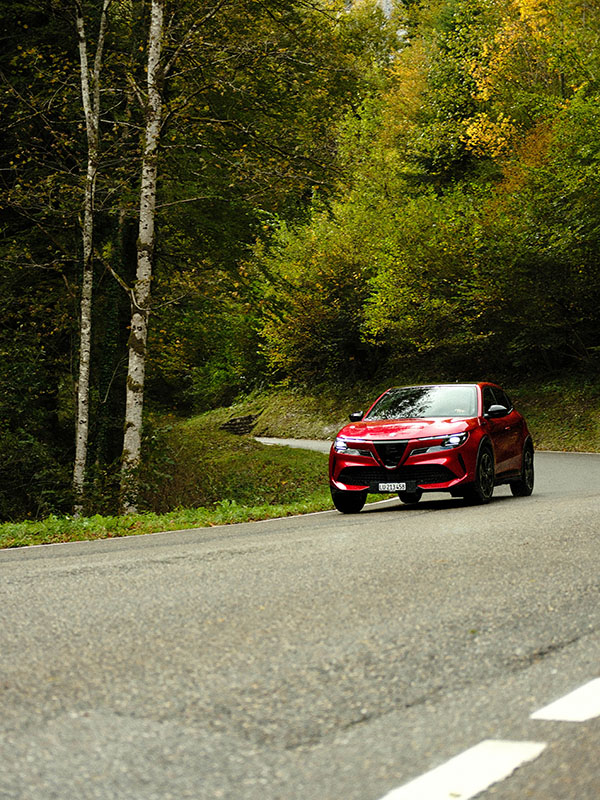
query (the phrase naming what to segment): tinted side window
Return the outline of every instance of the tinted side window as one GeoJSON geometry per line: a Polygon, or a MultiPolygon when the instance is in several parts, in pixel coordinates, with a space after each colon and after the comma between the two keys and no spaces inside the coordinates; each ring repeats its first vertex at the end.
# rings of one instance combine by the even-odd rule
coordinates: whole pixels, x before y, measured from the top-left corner
{"type": "Polygon", "coordinates": [[[483,392],[483,412],[484,414],[488,412],[491,405],[496,404],[494,393],[490,387],[484,387],[483,392]]]}
{"type": "Polygon", "coordinates": [[[513,405],[509,397],[503,390],[499,389],[495,389],[494,392],[498,403],[506,407],[509,411],[512,409],[513,405]]]}

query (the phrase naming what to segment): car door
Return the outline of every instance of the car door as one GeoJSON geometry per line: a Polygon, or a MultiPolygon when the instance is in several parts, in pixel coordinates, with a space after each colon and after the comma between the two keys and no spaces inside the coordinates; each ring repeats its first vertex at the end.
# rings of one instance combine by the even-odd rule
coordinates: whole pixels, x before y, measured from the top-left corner
{"type": "Polygon", "coordinates": [[[501,389],[496,386],[493,390],[497,402],[509,409],[509,414],[501,419],[504,423],[503,445],[504,451],[504,466],[503,471],[520,471],[521,467],[522,449],[522,441],[523,423],[521,415],[514,409],[513,404],[508,395],[501,389]]]}
{"type": "Polygon", "coordinates": [[[496,390],[491,387],[483,387],[483,403],[484,425],[493,445],[496,463],[496,473],[500,474],[516,468],[515,463],[515,440],[518,440],[519,434],[518,423],[520,419],[519,415],[512,409],[510,401],[503,391],[496,394],[496,390]],[[506,405],[509,409],[506,415],[499,417],[486,417],[492,405],[506,405]]]}

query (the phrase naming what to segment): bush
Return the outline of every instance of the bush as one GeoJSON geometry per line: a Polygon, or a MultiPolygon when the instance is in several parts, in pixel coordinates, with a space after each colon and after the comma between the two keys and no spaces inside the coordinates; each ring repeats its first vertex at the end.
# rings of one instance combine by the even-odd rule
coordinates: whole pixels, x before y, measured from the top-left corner
{"type": "Polygon", "coordinates": [[[72,496],[70,486],[71,473],[68,467],[58,462],[51,448],[22,429],[18,429],[14,432],[4,432],[0,437],[0,520],[36,518],[50,514],[69,511],[72,505],[72,496]]]}

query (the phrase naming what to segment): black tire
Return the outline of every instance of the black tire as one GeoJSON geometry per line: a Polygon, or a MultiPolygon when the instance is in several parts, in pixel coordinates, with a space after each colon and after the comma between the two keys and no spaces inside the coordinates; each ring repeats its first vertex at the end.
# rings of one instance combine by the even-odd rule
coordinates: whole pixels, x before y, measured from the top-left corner
{"type": "Polygon", "coordinates": [[[534,451],[531,442],[527,442],[523,448],[521,477],[517,480],[510,483],[511,494],[516,497],[525,497],[531,495],[534,487],[534,451]]]}
{"type": "Polygon", "coordinates": [[[405,491],[399,492],[398,496],[402,503],[407,504],[415,504],[419,502],[421,498],[423,493],[421,489],[417,489],[417,490],[413,492],[405,491]]]}
{"type": "Polygon", "coordinates": [[[489,446],[484,445],[480,450],[477,461],[476,470],[475,481],[465,493],[465,499],[469,502],[476,504],[487,504],[491,499],[493,494],[495,482],[495,470],[493,453],[489,446]]]}
{"type": "Polygon", "coordinates": [[[336,509],[344,514],[350,514],[359,513],[366,502],[367,492],[363,491],[343,491],[331,489],[332,500],[336,509]]]}

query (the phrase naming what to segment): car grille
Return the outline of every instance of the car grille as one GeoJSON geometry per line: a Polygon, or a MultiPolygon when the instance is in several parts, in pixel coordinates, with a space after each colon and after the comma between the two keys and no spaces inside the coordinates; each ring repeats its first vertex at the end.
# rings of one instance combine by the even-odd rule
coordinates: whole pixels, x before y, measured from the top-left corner
{"type": "Polygon", "coordinates": [[[419,485],[435,484],[449,482],[457,477],[453,472],[444,466],[432,465],[413,466],[405,466],[394,469],[387,469],[380,467],[370,467],[366,466],[348,467],[342,470],[337,480],[347,485],[370,485],[382,482],[398,482],[415,481],[419,485]]]}
{"type": "Polygon", "coordinates": [[[394,442],[387,442],[375,443],[376,450],[382,462],[389,467],[395,467],[401,460],[407,445],[407,441],[398,441],[394,442]]]}

